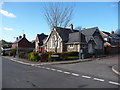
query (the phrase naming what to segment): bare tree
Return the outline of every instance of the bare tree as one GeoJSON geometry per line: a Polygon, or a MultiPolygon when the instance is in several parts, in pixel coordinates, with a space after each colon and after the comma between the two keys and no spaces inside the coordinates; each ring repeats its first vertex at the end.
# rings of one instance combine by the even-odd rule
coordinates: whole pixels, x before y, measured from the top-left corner
{"type": "Polygon", "coordinates": [[[62,3],[47,3],[49,4],[45,4],[43,7],[43,11],[44,17],[46,21],[50,28],[50,29],[55,26],[56,27],[64,27],[65,28],[70,22],[72,18],[73,14],[73,7],[71,6],[64,6],[64,4],[62,3]]]}

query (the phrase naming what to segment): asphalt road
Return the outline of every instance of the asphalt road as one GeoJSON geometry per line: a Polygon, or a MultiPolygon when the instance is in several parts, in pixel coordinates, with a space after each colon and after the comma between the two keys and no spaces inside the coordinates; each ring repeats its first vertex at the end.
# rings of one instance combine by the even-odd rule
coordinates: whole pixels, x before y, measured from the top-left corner
{"type": "MultiPolygon", "coordinates": [[[[91,74],[87,73],[88,72],[84,70],[84,72],[79,72],[79,70],[73,70],[69,68],[70,69],[65,68],[65,66],[61,66],[61,68],[59,64],[59,66],[54,65],[38,66],[29,66],[21,64],[18,63],[4,58],[2,58],[2,74],[3,78],[2,79],[2,87],[5,88],[118,88],[120,85],[116,80],[117,79],[104,78],[98,77],[98,75],[91,74]]],[[[71,65],[71,64],[68,65],[72,66],[71,65]]]]}

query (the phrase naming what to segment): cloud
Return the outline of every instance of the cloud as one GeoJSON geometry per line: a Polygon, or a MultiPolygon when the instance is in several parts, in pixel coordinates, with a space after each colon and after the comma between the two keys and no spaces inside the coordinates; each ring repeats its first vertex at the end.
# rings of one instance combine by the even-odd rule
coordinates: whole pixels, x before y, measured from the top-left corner
{"type": "Polygon", "coordinates": [[[3,29],[7,31],[12,31],[14,29],[5,27],[3,29]]]}
{"type": "Polygon", "coordinates": [[[8,17],[15,18],[16,16],[12,13],[10,13],[7,11],[0,9],[0,14],[1,14],[8,17]]]}

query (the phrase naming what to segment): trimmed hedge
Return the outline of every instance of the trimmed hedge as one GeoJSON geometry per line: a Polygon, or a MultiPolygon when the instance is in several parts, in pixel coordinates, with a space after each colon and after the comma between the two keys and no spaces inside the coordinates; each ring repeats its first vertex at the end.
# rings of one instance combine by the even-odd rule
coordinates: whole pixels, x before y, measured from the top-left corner
{"type": "MultiPolygon", "coordinates": [[[[28,55],[28,59],[32,61],[37,61],[46,62],[59,61],[70,60],[69,56],[70,57],[74,57],[76,58],[74,59],[77,59],[76,56],[77,58],[79,56],[79,52],[67,52],[59,53],[49,52],[43,53],[33,52],[28,55]],[[53,57],[50,55],[59,55],[59,57],[53,57]],[[40,54],[40,55],[39,56],[39,54],[40,54]]],[[[72,58],[73,60],[74,58],[72,58]]]]}

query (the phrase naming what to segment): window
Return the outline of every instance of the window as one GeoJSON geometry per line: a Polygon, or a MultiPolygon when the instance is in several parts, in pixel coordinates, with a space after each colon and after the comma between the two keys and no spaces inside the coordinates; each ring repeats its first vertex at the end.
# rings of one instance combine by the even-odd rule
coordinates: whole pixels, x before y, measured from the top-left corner
{"type": "Polygon", "coordinates": [[[52,47],[55,47],[55,36],[53,36],[52,39],[52,47]]]}
{"type": "Polygon", "coordinates": [[[72,44],[70,44],[70,48],[73,48],[74,45],[72,44]]]}

